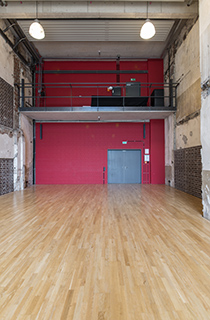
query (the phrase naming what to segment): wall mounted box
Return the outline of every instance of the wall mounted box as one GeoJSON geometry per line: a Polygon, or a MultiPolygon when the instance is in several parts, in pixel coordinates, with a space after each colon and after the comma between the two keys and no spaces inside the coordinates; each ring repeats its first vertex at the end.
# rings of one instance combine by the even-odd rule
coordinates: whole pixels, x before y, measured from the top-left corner
{"type": "Polygon", "coordinates": [[[126,84],[126,96],[130,96],[135,97],[140,96],[140,82],[129,82],[127,83],[126,84]]]}
{"type": "Polygon", "coordinates": [[[157,107],[164,106],[164,89],[154,89],[151,95],[151,106],[155,106],[157,107]]]}

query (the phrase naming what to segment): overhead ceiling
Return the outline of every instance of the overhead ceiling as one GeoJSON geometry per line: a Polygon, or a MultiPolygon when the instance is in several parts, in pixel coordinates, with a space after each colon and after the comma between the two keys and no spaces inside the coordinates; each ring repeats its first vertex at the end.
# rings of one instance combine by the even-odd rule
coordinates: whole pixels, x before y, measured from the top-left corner
{"type": "MultiPolygon", "coordinates": [[[[144,41],[139,37],[139,32],[145,20],[94,20],[90,19],[88,20],[44,20],[40,21],[45,30],[46,36],[44,41],[83,41],[137,41],[135,42],[144,41]]],[[[151,41],[160,41],[165,42],[174,22],[173,20],[157,20],[155,22],[156,34],[151,41]]],[[[23,20],[18,22],[25,34],[29,38],[30,42],[35,40],[30,36],[28,31],[29,27],[33,20],[23,20]]]]}
{"type": "Polygon", "coordinates": [[[42,57],[50,59],[61,58],[87,58],[94,57],[107,58],[119,56],[123,58],[161,58],[170,40],[187,19],[195,18],[198,13],[197,6],[197,0],[179,0],[161,1],[155,0],[148,2],[148,10],[147,7],[147,2],[142,0],[124,1],[98,0],[93,2],[81,0],[73,1],[54,1],[7,1],[7,6],[1,8],[0,13],[0,18],[9,19],[15,19],[27,38],[37,49],[42,57]],[[140,29],[148,15],[153,22],[156,29],[156,35],[151,40],[143,41],[139,35],[140,29]],[[35,17],[38,17],[45,30],[46,38],[40,41],[35,40],[28,34],[29,27],[35,17]]]}
{"type": "Polygon", "coordinates": [[[174,20],[158,20],[154,21],[156,30],[156,34],[152,40],[146,41],[142,41],[139,35],[140,29],[143,24],[144,20],[58,20],[42,20],[40,21],[45,30],[46,36],[44,41],[36,41],[28,34],[29,27],[33,20],[18,20],[18,23],[27,37],[37,48],[42,56],[46,58],[75,57],[94,57],[100,54],[100,57],[120,56],[129,57],[148,57],[159,58],[164,49],[167,39],[174,24],[174,20]]]}

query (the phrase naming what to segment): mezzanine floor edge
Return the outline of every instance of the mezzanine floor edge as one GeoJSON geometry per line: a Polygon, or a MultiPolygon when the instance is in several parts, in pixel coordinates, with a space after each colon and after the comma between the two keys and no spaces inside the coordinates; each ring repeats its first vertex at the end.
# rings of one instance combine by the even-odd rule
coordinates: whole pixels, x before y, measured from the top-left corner
{"type": "Polygon", "coordinates": [[[23,191],[11,193],[0,197],[0,320],[46,320],[50,319],[89,320],[129,320],[210,319],[210,222],[201,217],[201,200],[164,185],[45,185],[31,187],[23,191]]]}
{"type": "Polygon", "coordinates": [[[50,121],[55,122],[75,122],[79,121],[100,122],[116,122],[120,121],[124,122],[129,121],[133,122],[144,121],[148,121],[152,119],[163,119],[167,118],[171,114],[175,113],[176,109],[171,107],[137,107],[132,107],[43,107],[19,108],[20,113],[38,122],[41,121],[46,122],[50,121]]]}

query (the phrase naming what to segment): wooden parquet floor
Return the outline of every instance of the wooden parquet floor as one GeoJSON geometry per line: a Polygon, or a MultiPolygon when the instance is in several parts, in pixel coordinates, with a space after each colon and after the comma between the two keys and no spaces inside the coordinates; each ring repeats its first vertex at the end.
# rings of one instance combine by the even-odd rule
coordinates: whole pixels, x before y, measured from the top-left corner
{"type": "Polygon", "coordinates": [[[52,185],[50,186],[35,186],[22,191],[6,195],[0,197],[0,320],[7,320],[151,320],[189,319],[203,320],[210,319],[210,222],[202,218],[201,200],[164,185],[52,185]]]}

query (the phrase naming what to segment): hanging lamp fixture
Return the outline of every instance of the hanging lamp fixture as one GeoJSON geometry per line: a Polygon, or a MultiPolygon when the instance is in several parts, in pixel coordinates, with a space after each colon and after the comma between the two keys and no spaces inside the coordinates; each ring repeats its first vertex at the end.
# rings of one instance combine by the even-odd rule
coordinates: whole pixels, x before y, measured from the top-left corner
{"type": "Polygon", "coordinates": [[[45,38],[45,34],[44,29],[40,23],[38,19],[38,4],[36,0],[36,18],[32,24],[30,25],[29,29],[29,33],[34,39],[41,40],[45,38]]]}
{"type": "Polygon", "coordinates": [[[147,4],[147,17],[145,22],[141,28],[140,33],[140,37],[145,40],[151,39],[154,36],[156,32],[155,27],[148,17],[148,1],[147,4]]]}

